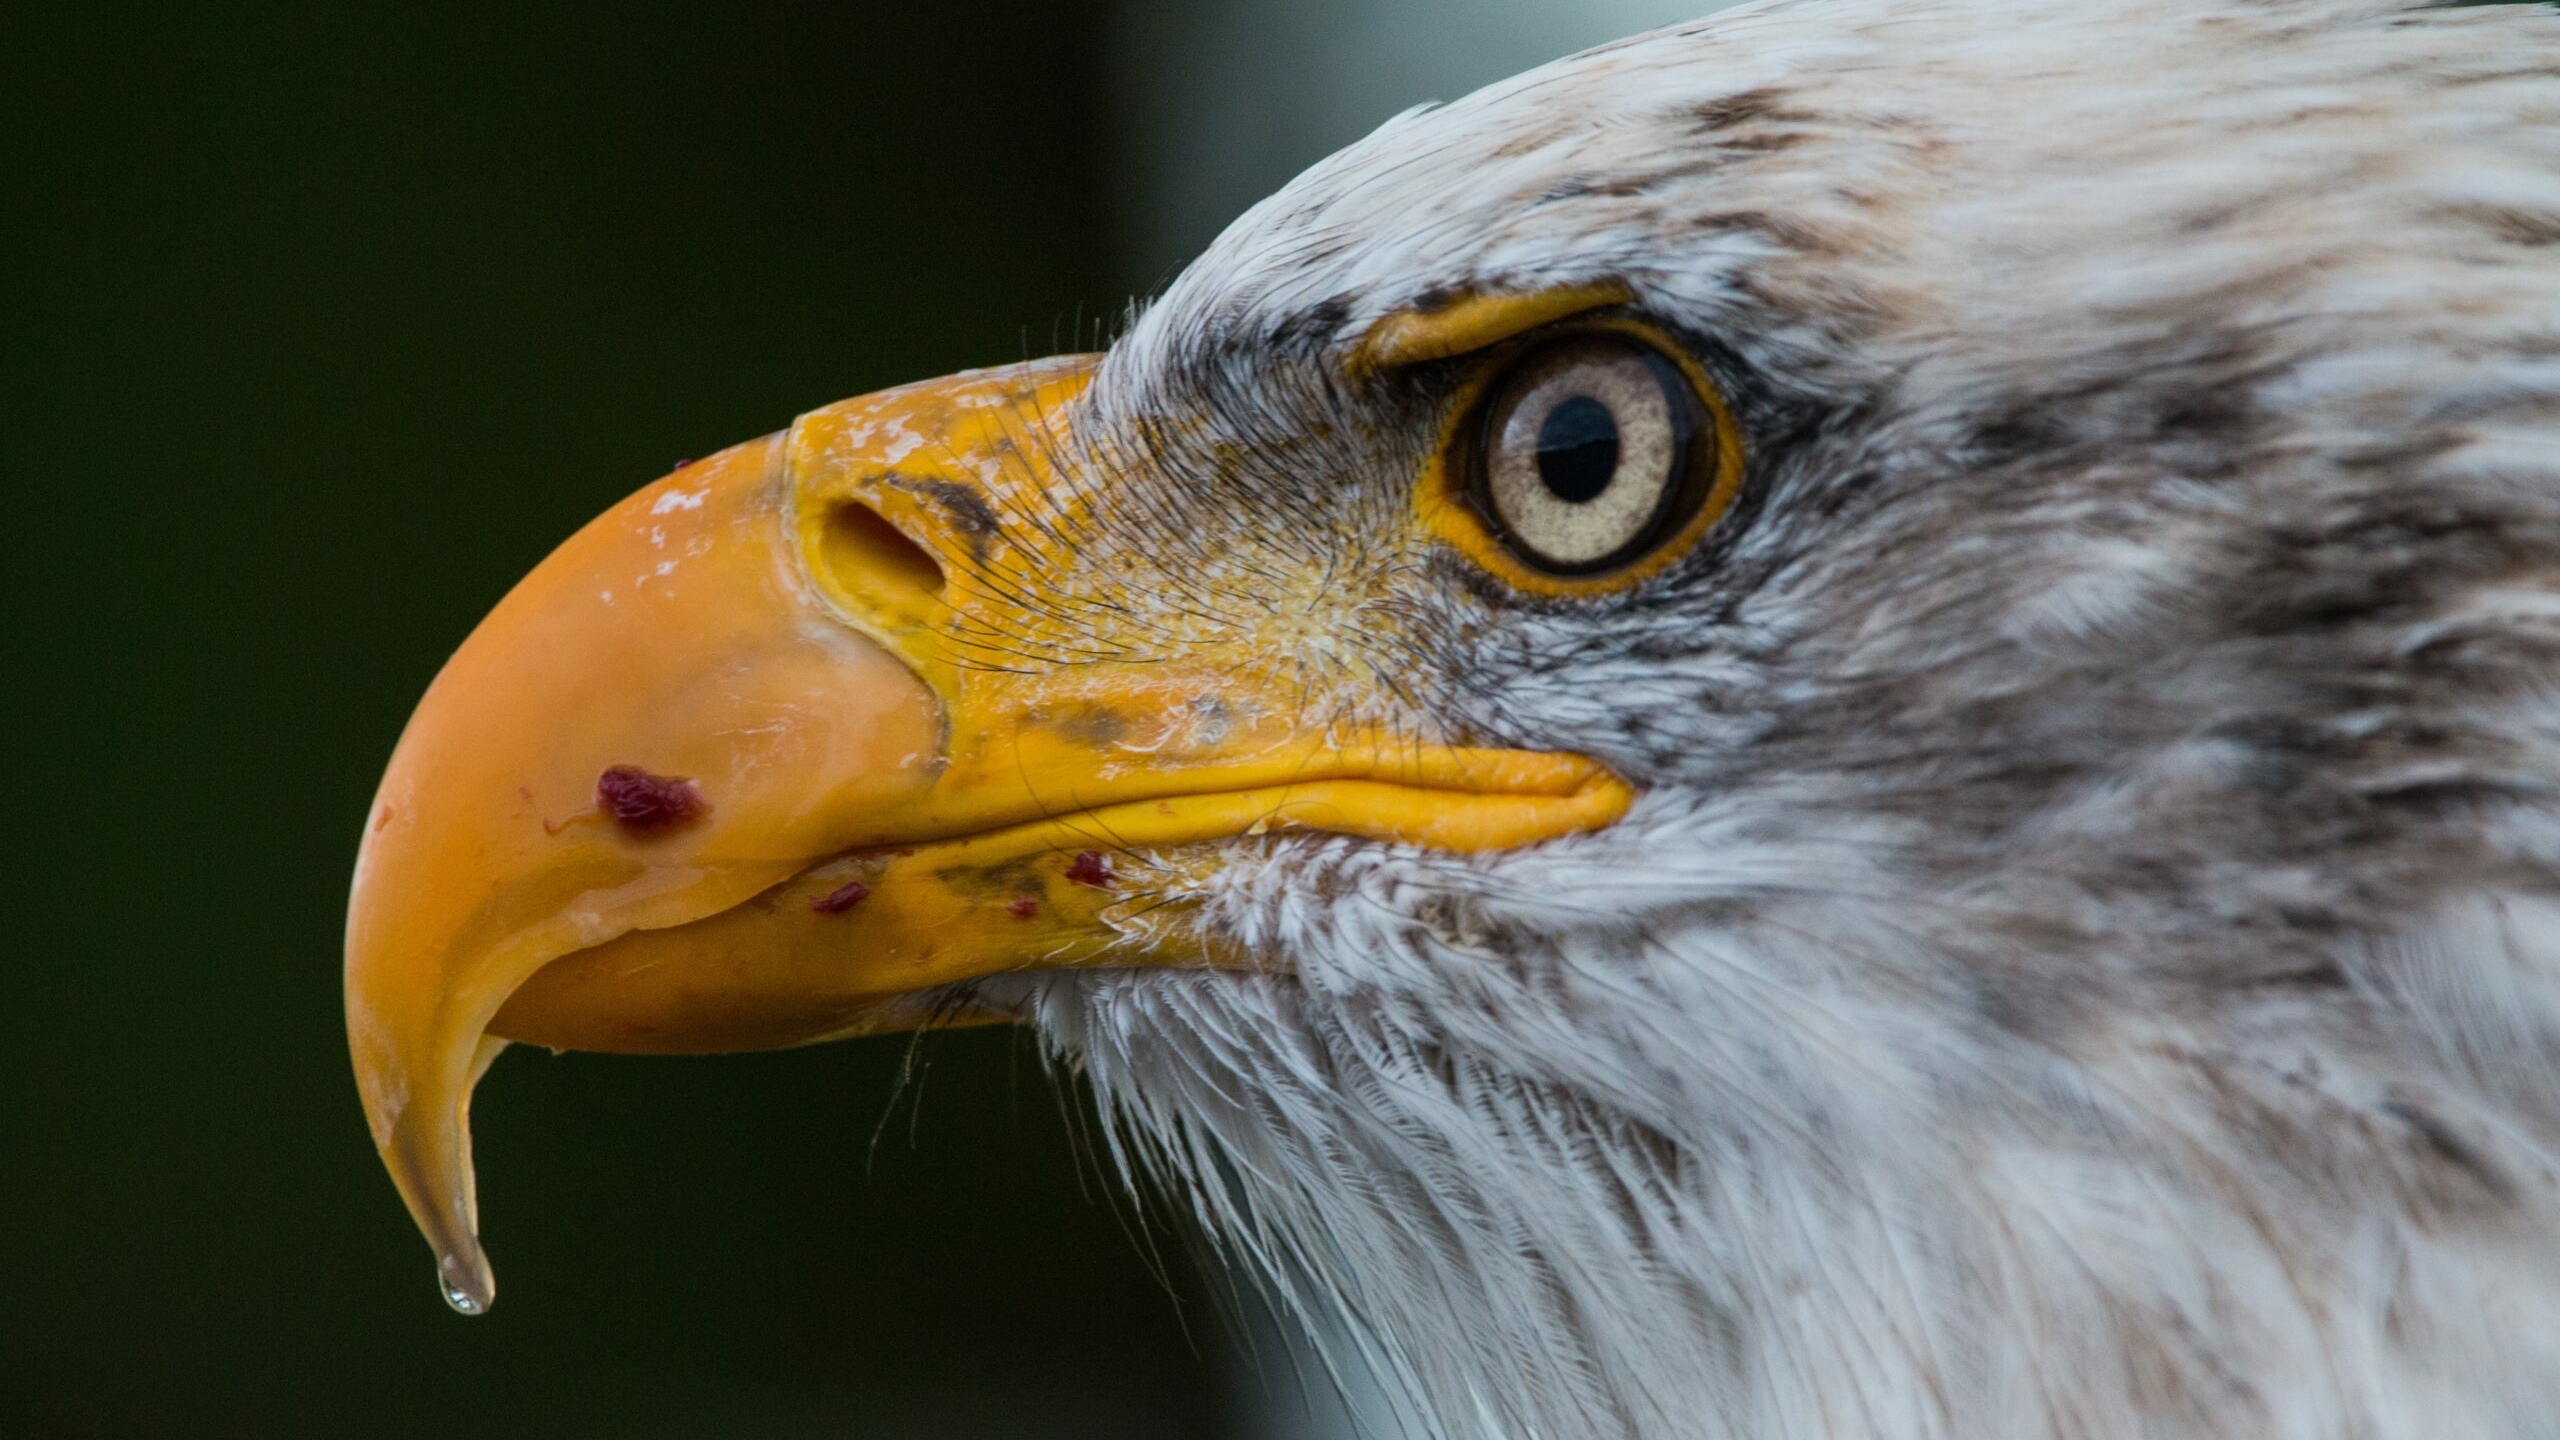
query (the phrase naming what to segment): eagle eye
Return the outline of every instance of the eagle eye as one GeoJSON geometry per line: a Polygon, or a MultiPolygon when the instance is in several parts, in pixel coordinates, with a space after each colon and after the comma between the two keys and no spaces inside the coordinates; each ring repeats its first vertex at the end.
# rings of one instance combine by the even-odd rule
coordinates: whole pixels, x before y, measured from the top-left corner
{"type": "Polygon", "coordinates": [[[1593,576],[1629,566],[1697,527],[1692,522],[1730,487],[1719,483],[1724,448],[1711,443],[1716,424],[1687,373],[1655,349],[1621,333],[1603,332],[1565,338],[1524,354],[1491,384],[1470,458],[1468,487],[1474,509],[1512,555],[1536,572],[1559,577],[1593,576]]]}

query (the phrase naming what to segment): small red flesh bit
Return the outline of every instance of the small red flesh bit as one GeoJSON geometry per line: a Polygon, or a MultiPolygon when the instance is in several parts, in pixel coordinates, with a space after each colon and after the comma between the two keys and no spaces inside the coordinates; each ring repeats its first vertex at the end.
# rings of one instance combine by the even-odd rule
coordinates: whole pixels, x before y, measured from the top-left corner
{"type": "Polygon", "coordinates": [[[638,835],[654,834],[690,823],[709,810],[709,803],[688,778],[654,775],[634,765],[617,765],[607,768],[598,778],[595,795],[598,809],[626,831],[638,835]]]}
{"type": "Polygon", "coordinates": [[[1037,912],[1037,900],[1033,897],[1027,895],[1016,898],[1008,903],[1007,911],[1018,919],[1029,919],[1037,912]]]}
{"type": "Polygon", "coordinates": [[[1076,855],[1065,873],[1069,881],[1097,888],[1107,888],[1114,883],[1114,874],[1107,858],[1098,851],[1086,850],[1076,855]]]}
{"type": "Polygon", "coordinates": [[[809,908],[822,915],[832,916],[841,914],[859,904],[871,894],[870,886],[858,881],[851,881],[809,902],[809,908]]]}

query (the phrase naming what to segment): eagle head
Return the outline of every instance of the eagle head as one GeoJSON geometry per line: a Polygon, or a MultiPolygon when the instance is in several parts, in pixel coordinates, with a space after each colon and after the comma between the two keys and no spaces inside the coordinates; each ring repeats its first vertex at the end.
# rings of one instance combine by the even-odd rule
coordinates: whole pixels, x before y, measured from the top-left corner
{"type": "Polygon", "coordinates": [[[508,1040],[621,1051],[733,1050],[972,1020],[1025,1023],[1094,1086],[1129,1177],[1179,1196],[1234,1255],[1360,1354],[1427,1431],[1517,1436],[2547,1436],[2560,1407],[2560,232],[2560,26],[2542,6],[2412,10],[2390,0],[1830,0],[1756,5],[1589,52],[1387,124],[1250,210],[1101,353],[969,373],[841,403],[660,480],[582,530],[511,593],[435,680],[389,766],[358,863],[346,965],[350,1043],[374,1134],[462,1309],[490,1301],[468,1157],[469,1091],[508,1040]]]}

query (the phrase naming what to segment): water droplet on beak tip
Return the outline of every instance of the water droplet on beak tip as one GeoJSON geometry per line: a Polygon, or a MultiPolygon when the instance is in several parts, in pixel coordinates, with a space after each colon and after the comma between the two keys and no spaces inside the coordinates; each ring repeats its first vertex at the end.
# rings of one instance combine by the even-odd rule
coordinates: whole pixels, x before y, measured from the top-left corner
{"type": "Polygon", "coordinates": [[[457,1313],[467,1316],[476,1316],[485,1313],[493,1296],[493,1279],[484,1256],[445,1255],[439,1261],[439,1284],[447,1304],[457,1313]]]}

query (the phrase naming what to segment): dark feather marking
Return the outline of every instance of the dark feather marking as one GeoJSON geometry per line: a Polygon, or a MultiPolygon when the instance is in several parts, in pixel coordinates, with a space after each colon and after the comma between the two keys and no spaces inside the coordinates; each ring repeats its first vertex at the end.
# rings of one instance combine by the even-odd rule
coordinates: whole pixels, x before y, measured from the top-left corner
{"type": "Polygon", "coordinates": [[[2467,1141],[2440,1116],[2406,1096],[2396,1096],[2381,1103],[2381,1111],[2407,1128],[2435,1159],[2472,1182],[2485,1197],[2501,1204],[2511,1204],[2518,1198],[2513,1179],[2489,1157],[2467,1141]]]}

